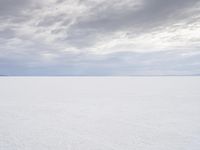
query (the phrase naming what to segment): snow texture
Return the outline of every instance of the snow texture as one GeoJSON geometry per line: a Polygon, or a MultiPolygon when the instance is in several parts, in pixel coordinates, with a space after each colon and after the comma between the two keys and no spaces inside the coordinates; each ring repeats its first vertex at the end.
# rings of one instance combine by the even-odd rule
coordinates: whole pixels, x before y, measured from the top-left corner
{"type": "Polygon", "coordinates": [[[199,150],[200,146],[200,77],[100,77],[64,77],[60,78],[54,77],[2,77],[0,80],[0,150],[199,150]]]}

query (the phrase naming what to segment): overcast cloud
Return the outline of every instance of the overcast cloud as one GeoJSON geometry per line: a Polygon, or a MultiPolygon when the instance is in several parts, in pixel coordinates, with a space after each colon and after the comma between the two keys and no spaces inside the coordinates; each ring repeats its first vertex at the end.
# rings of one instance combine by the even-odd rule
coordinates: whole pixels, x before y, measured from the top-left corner
{"type": "Polygon", "coordinates": [[[200,74],[200,12],[200,4],[199,0],[106,0],[6,0],[0,0],[0,75],[171,75],[195,75],[200,74]]]}

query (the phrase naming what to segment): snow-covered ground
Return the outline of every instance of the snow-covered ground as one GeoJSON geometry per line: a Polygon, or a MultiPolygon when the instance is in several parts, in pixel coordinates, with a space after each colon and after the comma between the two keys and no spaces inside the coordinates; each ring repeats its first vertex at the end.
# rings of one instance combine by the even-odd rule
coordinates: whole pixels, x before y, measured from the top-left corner
{"type": "Polygon", "coordinates": [[[54,77],[50,78],[44,77],[2,77],[0,80],[0,150],[200,150],[200,77],[105,77],[72,77],[60,78],[54,77]]]}

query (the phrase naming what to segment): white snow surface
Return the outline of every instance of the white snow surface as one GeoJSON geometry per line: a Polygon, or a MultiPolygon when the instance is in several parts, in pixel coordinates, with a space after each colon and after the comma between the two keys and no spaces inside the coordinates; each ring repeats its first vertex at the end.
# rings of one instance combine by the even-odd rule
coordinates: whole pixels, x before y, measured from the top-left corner
{"type": "Polygon", "coordinates": [[[0,150],[200,150],[200,77],[2,77],[0,80],[0,150]]]}

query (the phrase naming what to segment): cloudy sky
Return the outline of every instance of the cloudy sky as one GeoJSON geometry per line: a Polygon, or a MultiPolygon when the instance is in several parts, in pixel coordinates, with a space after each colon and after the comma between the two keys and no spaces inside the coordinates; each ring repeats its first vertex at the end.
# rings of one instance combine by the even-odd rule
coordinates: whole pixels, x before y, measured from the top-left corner
{"type": "Polygon", "coordinates": [[[196,75],[200,74],[200,0],[0,0],[0,75],[196,75]]]}

